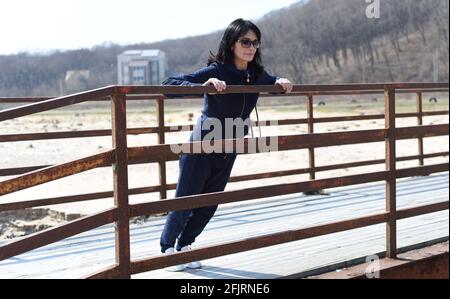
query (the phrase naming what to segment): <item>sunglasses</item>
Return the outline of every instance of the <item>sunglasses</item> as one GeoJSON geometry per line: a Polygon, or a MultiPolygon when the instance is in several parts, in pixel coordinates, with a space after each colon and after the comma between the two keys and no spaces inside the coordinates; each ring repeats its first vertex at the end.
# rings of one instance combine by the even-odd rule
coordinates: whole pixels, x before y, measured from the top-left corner
{"type": "Polygon", "coordinates": [[[237,41],[241,44],[243,48],[249,48],[253,45],[254,48],[257,49],[261,46],[261,42],[259,40],[255,40],[253,41],[247,38],[243,38],[245,39],[240,39],[237,41]]]}

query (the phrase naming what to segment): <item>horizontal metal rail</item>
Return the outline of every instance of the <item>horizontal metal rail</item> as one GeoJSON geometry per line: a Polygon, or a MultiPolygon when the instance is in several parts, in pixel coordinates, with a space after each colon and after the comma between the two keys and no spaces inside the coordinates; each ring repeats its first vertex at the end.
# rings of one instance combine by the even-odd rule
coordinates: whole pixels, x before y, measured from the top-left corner
{"type": "Polygon", "coordinates": [[[8,243],[0,247],[0,261],[35,249],[47,245],[51,244],[64,239],[116,221],[117,217],[117,210],[114,208],[96,214],[91,216],[82,217],[67,224],[64,224],[50,228],[44,231],[35,233],[30,235],[8,243]]]}
{"type": "MultiPolygon", "coordinates": [[[[169,211],[175,211],[228,203],[244,201],[268,197],[325,189],[362,184],[386,180],[387,176],[387,171],[382,171],[378,172],[368,173],[346,176],[329,178],[310,181],[257,187],[239,190],[181,197],[160,201],[130,205],[130,217],[163,213],[169,211]]],[[[397,178],[411,176],[426,175],[437,172],[448,171],[449,163],[442,163],[442,164],[414,167],[413,168],[399,169],[397,178]]]]}
{"type": "MultiPolygon", "coordinates": [[[[61,139],[70,138],[99,137],[111,136],[112,130],[87,130],[83,131],[69,131],[57,132],[35,133],[9,134],[0,135],[0,142],[34,141],[39,140],[61,139]]],[[[194,125],[186,124],[188,125],[164,126],[162,130],[158,127],[134,128],[127,129],[127,135],[151,134],[163,132],[166,133],[183,132],[192,131],[194,125]]],[[[384,119],[384,114],[377,114],[375,115],[363,115],[349,116],[327,117],[313,118],[314,123],[325,123],[351,121],[371,120],[380,119],[384,119]]],[[[253,126],[269,127],[272,126],[282,126],[304,124],[308,123],[308,118],[302,118],[300,119],[272,120],[259,121],[252,121],[253,126]]],[[[429,116],[446,115],[450,112],[447,110],[440,111],[435,111],[423,112],[421,116],[429,116]]],[[[409,118],[419,116],[419,113],[398,113],[395,118],[409,118]]]]}
{"type": "MultiPolygon", "coordinates": [[[[207,142],[184,143],[171,145],[164,142],[164,133],[184,130],[180,125],[176,128],[164,126],[164,95],[197,95],[216,92],[213,86],[112,86],[68,96],[50,99],[27,99],[31,104],[0,111],[0,121],[11,119],[89,101],[112,100],[113,130],[95,130],[80,132],[58,132],[0,135],[0,142],[22,141],[27,140],[108,136],[113,136],[114,150],[63,164],[41,168],[34,166],[0,170],[3,175],[30,171],[15,178],[0,182],[0,196],[95,168],[113,165],[114,191],[30,201],[19,203],[0,203],[0,210],[37,205],[77,201],[98,198],[102,196],[115,196],[115,208],[11,242],[0,247],[0,260],[40,247],[111,222],[116,222],[116,265],[91,275],[92,278],[111,277],[129,278],[131,274],[185,262],[198,257],[207,258],[255,249],[380,223],[386,223],[387,256],[396,257],[396,220],[448,209],[448,201],[400,210],[396,209],[396,179],[412,176],[448,171],[449,164],[445,163],[423,166],[423,159],[440,156],[448,156],[448,152],[423,154],[423,138],[448,135],[448,124],[422,126],[422,116],[443,115],[449,111],[437,111],[423,112],[421,104],[423,92],[448,92],[449,83],[392,83],[370,84],[309,85],[295,86],[290,96],[308,95],[308,119],[279,120],[277,125],[307,124],[309,134],[301,135],[277,136],[278,151],[301,149],[308,149],[311,158],[315,158],[313,148],[385,141],[386,147],[386,159],[317,166],[310,161],[310,168],[238,176],[230,181],[236,181],[290,175],[310,172],[309,181],[182,197],[161,201],[130,205],[128,195],[159,191],[162,195],[170,188],[174,188],[176,184],[165,184],[165,162],[178,159],[179,154],[173,152],[172,146],[191,148],[197,146],[206,154],[205,145],[211,145],[222,150],[233,148],[242,141],[247,154],[251,145],[255,145],[255,153],[268,151],[266,147],[270,138],[246,138],[242,140],[225,140],[211,143],[207,142]],[[386,180],[386,211],[379,214],[306,228],[288,231],[197,249],[190,252],[134,261],[130,261],[129,218],[166,212],[281,195],[374,182],[386,180]],[[319,95],[375,94],[384,93],[385,114],[314,118],[312,112],[312,96],[319,95]],[[157,99],[158,127],[126,129],[125,100],[157,99]],[[160,170],[160,185],[156,186],[128,189],[127,165],[140,163],[158,163],[160,170]],[[385,119],[385,129],[350,131],[317,134],[313,132],[312,123],[378,119],[385,119]],[[315,180],[314,172],[331,170],[335,167],[354,167],[385,163],[388,170],[376,172],[315,180]],[[417,113],[395,113],[395,93],[417,93],[417,113]],[[157,133],[160,145],[126,148],[126,134],[141,134],[157,133]],[[395,157],[395,140],[419,138],[419,155],[404,157],[395,157]],[[418,126],[395,128],[395,117],[418,117],[418,126]],[[422,165],[415,167],[396,169],[396,161],[404,161],[417,157],[422,165]]],[[[283,95],[281,86],[228,86],[225,93],[272,93],[264,96],[283,95]]]]}
{"type": "MultiPolygon", "coordinates": [[[[23,106],[0,111],[0,121],[16,118],[40,112],[51,110],[89,101],[93,101],[106,98],[116,94],[124,94],[128,95],[137,94],[172,94],[174,95],[193,94],[216,93],[214,86],[110,86],[90,91],[82,92],[77,94],[50,99],[23,106]]],[[[443,83],[389,83],[367,84],[348,84],[326,85],[295,85],[292,90],[294,93],[299,92],[303,92],[312,95],[316,92],[338,92],[359,91],[363,93],[370,91],[378,91],[383,92],[388,89],[400,91],[401,90],[417,90],[429,89],[444,90],[449,88],[449,82],[443,83]]],[[[257,93],[261,92],[276,93],[282,94],[283,90],[281,86],[273,85],[262,85],[258,86],[228,86],[225,93],[257,93]]]]}
{"type": "MultiPolygon", "coordinates": [[[[229,183],[271,178],[295,175],[306,174],[313,170],[317,172],[327,171],[345,168],[359,167],[385,163],[385,159],[379,159],[377,160],[371,160],[354,162],[319,166],[313,169],[306,168],[278,171],[235,176],[230,178],[229,183]]],[[[113,191],[101,192],[68,196],[32,200],[8,203],[0,203],[0,212],[4,211],[22,209],[43,206],[59,204],[109,198],[113,197],[113,191]]],[[[151,186],[129,189],[129,195],[135,195],[155,192],[159,192],[162,186],[158,185],[156,186],[151,186]]],[[[448,156],[450,152],[437,152],[439,153],[426,154],[422,157],[426,159],[444,156],[448,156]]],[[[397,162],[402,161],[415,160],[419,158],[419,154],[413,156],[397,157],[397,162]]],[[[171,190],[176,189],[176,184],[167,184],[166,189],[171,190]]]]}
{"type": "MultiPolygon", "coordinates": [[[[0,97],[0,104],[5,103],[34,103],[41,102],[47,100],[58,98],[59,97],[0,97]]],[[[379,90],[364,90],[342,91],[314,91],[314,95],[320,96],[321,95],[350,95],[373,94],[381,94],[385,91],[381,89],[379,90]]],[[[444,88],[430,88],[427,90],[419,89],[399,89],[396,93],[413,93],[422,92],[427,93],[448,92],[448,89],[444,88]]],[[[149,94],[145,95],[127,95],[127,101],[142,100],[153,100],[161,98],[161,94],[149,94]]],[[[293,92],[289,94],[284,94],[283,97],[292,97],[310,95],[311,93],[307,91],[302,92],[293,92]]],[[[273,95],[266,93],[261,93],[259,96],[263,98],[268,97],[273,97],[273,95]]],[[[100,98],[90,101],[109,101],[109,98],[100,98]]],[[[199,99],[199,96],[187,96],[183,98],[199,99]]],[[[163,98],[166,99],[171,100],[171,98],[163,98]]]]}
{"type": "Polygon", "coordinates": [[[112,161],[113,150],[106,152],[58,165],[31,172],[18,177],[0,182],[0,196],[35,186],[58,179],[93,169],[98,168],[96,167],[111,165],[112,161]]]}
{"type": "MultiPolygon", "coordinates": [[[[252,250],[315,237],[336,233],[369,226],[384,223],[388,220],[388,213],[384,212],[367,216],[336,222],[328,223],[310,227],[280,232],[256,237],[246,238],[242,240],[194,249],[188,252],[169,254],[156,257],[136,260],[131,262],[131,273],[136,274],[161,268],[189,262],[193,260],[206,259],[252,250]]],[[[444,210],[449,208],[449,201],[407,209],[402,209],[398,210],[399,215],[408,217],[410,215],[415,216],[444,210]]],[[[102,277],[97,274],[97,278],[102,277]]]]}
{"type": "Polygon", "coordinates": [[[115,87],[106,87],[94,90],[56,98],[42,101],[35,103],[14,108],[2,110],[0,110],[0,121],[8,120],[37,113],[73,105],[88,101],[91,101],[99,98],[108,97],[115,93],[115,87]]]}

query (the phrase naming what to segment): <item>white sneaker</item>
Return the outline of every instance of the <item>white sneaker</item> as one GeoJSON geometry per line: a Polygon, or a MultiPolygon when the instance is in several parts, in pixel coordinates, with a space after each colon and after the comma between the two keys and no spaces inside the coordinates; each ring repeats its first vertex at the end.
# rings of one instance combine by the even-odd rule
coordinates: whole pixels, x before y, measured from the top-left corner
{"type": "MultiPolygon", "coordinates": [[[[177,272],[184,271],[186,267],[185,265],[174,265],[176,266],[171,266],[163,269],[169,272],[177,272]]],[[[162,254],[168,254],[175,253],[175,249],[172,247],[167,249],[166,249],[164,253],[162,254]]]]}
{"type": "MultiPolygon", "coordinates": [[[[186,268],[193,269],[198,269],[202,267],[202,266],[201,262],[197,261],[193,261],[195,262],[190,262],[185,265],[186,268]]],[[[186,251],[190,251],[192,246],[188,245],[181,248],[180,252],[186,251]]]]}

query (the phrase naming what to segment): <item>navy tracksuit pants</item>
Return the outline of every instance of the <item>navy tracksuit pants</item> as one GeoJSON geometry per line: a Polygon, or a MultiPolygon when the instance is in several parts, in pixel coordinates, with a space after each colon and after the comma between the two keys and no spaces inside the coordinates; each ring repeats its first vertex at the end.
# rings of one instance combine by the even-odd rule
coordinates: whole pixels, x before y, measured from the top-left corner
{"type": "MultiPolygon", "coordinates": [[[[227,154],[214,153],[210,154],[205,154],[181,155],[179,163],[179,168],[180,172],[175,196],[178,197],[223,191],[229,179],[233,165],[237,155],[235,153],[227,154]]],[[[213,206],[203,207],[190,210],[176,211],[169,212],[160,240],[161,252],[165,252],[167,248],[174,247],[178,238],[176,249],[179,250],[184,246],[192,244],[196,238],[203,230],[213,216],[218,206],[213,206]]]]}

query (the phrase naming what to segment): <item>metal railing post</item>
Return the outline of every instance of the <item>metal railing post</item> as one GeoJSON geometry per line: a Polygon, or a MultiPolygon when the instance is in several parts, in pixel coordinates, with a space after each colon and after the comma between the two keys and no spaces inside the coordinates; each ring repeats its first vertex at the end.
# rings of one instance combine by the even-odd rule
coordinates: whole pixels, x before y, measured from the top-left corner
{"type": "Polygon", "coordinates": [[[115,152],[113,166],[114,194],[114,201],[117,212],[117,220],[115,223],[115,261],[119,268],[119,278],[131,278],[130,259],[130,238],[129,215],[128,185],[127,136],[126,111],[126,98],[124,94],[120,93],[115,93],[112,99],[112,136],[114,152],[115,152]]]}
{"type": "MultiPolygon", "coordinates": [[[[158,144],[165,144],[165,134],[164,103],[164,97],[160,96],[156,101],[157,112],[158,128],[157,140],[158,144]]],[[[166,163],[164,159],[162,159],[158,162],[159,168],[159,177],[160,195],[160,199],[167,199],[167,193],[166,170],[166,163]]]]}
{"type": "MultiPolygon", "coordinates": [[[[308,134],[313,134],[314,132],[314,123],[313,102],[313,95],[309,94],[311,95],[308,95],[307,106],[308,129],[308,134]]],[[[315,156],[314,147],[310,147],[309,149],[308,147],[309,159],[309,163],[310,173],[309,171],[310,180],[314,180],[315,178],[315,156]]]]}
{"type": "Polygon", "coordinates": [[[396,258],[397,244],[396,213],[396,141],[395,128],[396,130],[395,121],[396,116],[395,101],[395,89],[391,88],[385,88],[385,127],[387,130],[387,135],[385,140],[386,158],[386,169],[388,172],[388,176],[386,179],[386,210],[389,214],[387,223],[386,224],[386,256],[389,258],[396,258]]]}
{"type": "MultiPolygon", "coordinates": [[[[417,116],[417,123],[420,127],[423,123],[423,107],[422,96],[422,92],[417,92],[416,96],[416,100],[417,116]]],[[[424,152],[423,137],[418,137],[418,147],[419,161],[419,165],[422,166],[424,165],[424,157],[423,159],[424,152]]]]}

